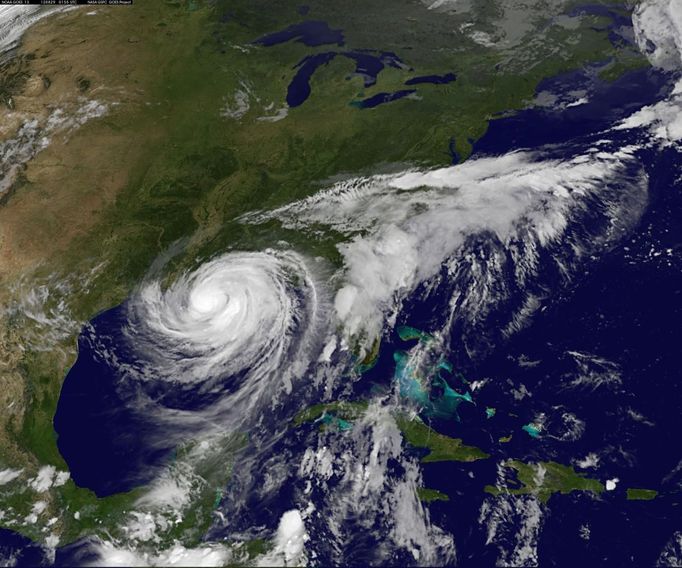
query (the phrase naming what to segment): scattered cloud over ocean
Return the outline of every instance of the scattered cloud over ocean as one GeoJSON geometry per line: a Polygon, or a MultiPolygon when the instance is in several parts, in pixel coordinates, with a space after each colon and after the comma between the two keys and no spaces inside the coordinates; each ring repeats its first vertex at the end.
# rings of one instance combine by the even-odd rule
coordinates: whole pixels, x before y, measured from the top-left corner
{"type": "MultiPolygon", "coordinates": [[[[525,151],[512,152],[506,155],[473,159],[461,165],[425,171],[415,169],[396,174],[356,178],[340,182],[311,197],[269,212],[259,212],[242,217],[244,222],[255,223],[277,218],[285,227],[302,230],[317,230],[322,225],[348,236],[349,240],[337,246],[346,261],[341,284],[335,298],[335,309],[348,334],[354,336],[365,334],[371,339],[379,335],[386,321],[390,324],[402,302],[420,284],[434,278],[445,264],[454,262],[472,236],[487,234],[507,246],[517,241],[524,241],[525,255],[516,266],[520,279],[527,279],[535,270],[541,250],[557,242],[566,232],[575,213],[583,210],[611,184],[619,183],[639,194],[646,191],[643,174],[637,165],[634,147],[603,148],[598,145],[566,158],[525,151]]],[[[618,204],[609,202],[601,206],[607,216],[616,216],[618,204]]]]}

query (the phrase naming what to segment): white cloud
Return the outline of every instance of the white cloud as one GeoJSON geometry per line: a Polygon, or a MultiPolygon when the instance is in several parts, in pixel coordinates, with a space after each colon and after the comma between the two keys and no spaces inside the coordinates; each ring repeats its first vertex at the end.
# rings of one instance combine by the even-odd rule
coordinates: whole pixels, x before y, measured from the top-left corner
{"type": "Polygon", "coordinates": [[[26,30],[35,23],[43,18],[65,10],[70,8],[44,8],[33,6],[0,6],[0,54],[16,46],[26,30]]]}
{"type": "MultiPolygon", "coordinates": [[[[148,279],[128,302],[128,321],[124,332],[131,348],[135,350],[137,363],[133,366],[119,358],[117,348],[103,340],[99,351],[107,356],[128,381],[156,384],[166,381],[169,389],[200,388],[202,393],[214,394],[215,403],[196,411],[168,413],[168,408],[143,395],[136,400],[149,416],[168,427],[159,430],[166,445],[173,436],[177,444],[201,433],[202,439],[214,433],[240,430],[247,421],[258,420],[263,404],[277,404],[279,397],[291,393],[295,383],[319,356],[329,317],[329,300],[323,287],[315,276],[314,263],[293,252],[268,249],[260,252],[231,252],[204,263],[195,270],[182,274],[167,288],[155,278],[148,279]],[[223,389],[226,377],[240,377],[234,388],[223,389]]],[[[156,488],[161,492],[174,491],[170,483],[156,488]]]]}
{"type": "MultiPolygon", "coordinates": [[[[638,45],[654,66],[679,73],[682,69],[682,4],[677,0],[646,0],[638,6],[633,15],[633,24],[638,45]]],[[[648,127],[653,137],[663,144],[679,143],[682,139],[682,80],[679,80],[669,98],[641,109],[621,122],[616,129],[627,129],[648,127]]]]}
{"type": "Polygon", "coordinates": [[[644,0],[636,9],[633,15],[633,25],[637,42],[642,52],[646,54],[653,65],[666,69],[678,69],[682,60],[682,4],[677,0],[644,0]]]}
{"type": "Polygon", "coordinates": [[[486,545],[494,545],[498,551],[497,566],[538,566],[538,539],[543,519],[542,508],[535,496],[523,496],[501,495],[485,501],[480,510],[479,523],[485,527],[487,531],[486,545]]]}
{"type": "Polygon", "coordinates": [[[284,119],[288,116],[289,107],[285,106],[279,108],[274,114],[261,116],[257,118],[258,121],[269,122],[277,122],[284,119]]]}
{"type": "Polygon", "coordinates": [[[615,363],[609,360],[599,356],[585,352],[575,351],[567,351],[567,355],[569,355],[574,362],[575,368],[572,378],[568,381],[566,386],[572,388],[577,388],[588,389],[593,391],[599,388],[608,387],[614,388],[621,384],[621,374],[619,366],[615,363]]]}
{"type": "Polygon", "coordinates": [[[251,89],[248,83],[242,81],[240,82],[241,88],[235,91],[231,99],[227,97],[222,98],[224,103],[220,113],[222,117],[236,120],[240,120],[250,110],[250,99],[252,95],[251,89]]]}
{"type": "Polygon", "coordinates": [[[585,458],[576,460],[576,466],[582,469],[596,468],[598,466],[600,459],[596,453],[592,452],[587,454],[585,458]]]}
{"type": "Polygon", "coordinates": [[[353,542],[355,533],[349,531],[349,520],[369,531],[377,530],[382,537],[376,554],[384,558],[394,558],[398,550],[406,550],[420,563],[426,565],[446,565],[455,560],[455,548],[452,536],[430,522],[429,514],[418,498],[415,490],[423,485],[419,466],[416,461],[403,453],[403,438],[394,418],[391,400],[372,402],[366,413],[354,420],[353,428],[340,437],[331,432],[332,439],[324,436],[318,440],[317,448],[307,448],[298,473],[305,482],[307,493],[316,495],[315,510],[311,511],[309,524],[316,527],[316,539],[328,539],[336,553],[329,563],[344,564],[346,552],[353,542]],[[400,463],[400,474],[392,468],[396,462],[400,463]]]}
{"type": "Polygon", "coordinates": [[[44,501],[36,501],[32,506],[31,513],[24,518],[24,522],[28,524],[35,524],[39,516],[45,511],[47,507],[47,503],[44,501]]]}
{"type": "Polygon", "coordinates": [[[156,524],[153,515],[149,513],[133,512],[129,520],[124,529],[128,537],[132,540],[144,542],[149,541],[154,539],[156,535],[156,524]]]}
{"type": "Polygon", "coordinates": [[[0,145],[0,195],[10,189],[15,182],[24,165],[49,146],[52,139],[59,134],[69,134],[83,125],[90,120],[104,116],[109,110],[109,105],[96,100],[81,99],[75,105],[69,104],[64,108],[58,108],[52,111],[46,118],[40,117],[35,117],[25,120],[14,136],[3,141],[0,145]]]}
{"type": "Polygon", "coordinates": [[[297,254],[268,250],[254,253],[229,253],[201,265],[196,271],[182,275],[166,290],[159,281],[149,282],[132,298],[128,331],[131,343],[149,364],[149,372],[140,374],[140,379],[192,382],[204,382],[216,377],[234,375],[249,367],[259,376],[269,370],[281,374],[282,360],[288,353],[297,321],[305,318],[307,309],[317,310],[315,288],[305,260],[297,254]],[[294,292],[291,281],[300,278],[299,288],[310,297],[310,305],[305,305],[294,292]]]}
{"type": "Polygon", "coordinates": [[[37,492],[44,492],[48,490],[52,487],[53,479],[56,473],[56,469],[54,466],[49,465],[41,467],[36,477],[29,482],[31,487],[37,492]]]}
{"type": "Polygon", "coordinates": [[[676,531],[670,538],[661,552],[656,564],[658,566],[664,566],[677,567],[682,566],[682,531],[676,531]]]}
{"type": "Polygon", "coordinates": [[[20,476],[24,469],[15,470],[7,468],[9,469],[0,470],[0,486],[8,483],[20,476]]]}
{"type": "MultiPolygon", "coordinates": [[[[354,336],[366,332],[370,339],[379,335],[386,317],[390,321],[402,299],[414,291],[417,285],[436,276],[446,261],[455,262],[463,253],[467,239],[475,235],[490,234],[506,246],[520,240],[524,242],[523,257],[515,258],[518,277],[525,281],[534,274],[540,250],[551,245],[564,236],[574,212],[584,210],[612,181],[619,180],[642,195],[643,173],[633,177],[628,168],[636,164],[633,148],[594,148],[568,159],[547,158],[538,153],[520,152],[471,160],[461,165],[427,171],[409,170],[404,173],[346,180],[309,198],[267,213],[255,213],[243,217],[244,222],[257,223],[277,217],[288,228],[303,229],[325,225],[351,238],[338,247],[345,260],[343,282],[335,298],[336,311],[348,334],[354,336]]],[[[478,305],[492,299],[497,282],[487,271],[479,274],[478,305]]],[[[603,203],[604,214],[615,217],[617,203],[603,203]]],[[[490,258],[489,270],[506,259],[490,258]]],[[[536,299],[530,306],[540,306],[536,299]]]]}
{"type": "Polygon", "coordinates": [[[232,557],[228,548],[220,545],[209,544],[195,548],[187,548],[177,543],[167,550],[155,552],[142,552],[117,546],[112,543],[100,541],[94,545],[94,550],[98,555],[98,559],[86,565],[91,566],[116,567],[153,567],[157,566],[200,567],[217,567],[227,565],[232,557]]]}
{"type": "Polygon", "coordinates": [[[35,491],[41,493],[47,491],[54,486],[56,487],[64,485],[71,475],[67,472],[59,472],[54,466],[48,465],[40,468],[35,478],[31,479],[29,482],[30,487],[35,491]]]}
{"type": "Polygon", "coordinates": [[[618,130],[647,127],[654,138],[667,145],[682,141],[682,91],[682,81],[671,97],[663,101],[644,107],[624,120],[614,128],[618,130]]]}
{"type": "Polygon", "coordinates": [[[273,551],[258,559],[257,565],[262,566],[302,566],[307,564],[305,553],[305,544],[309,537],[306,531],[302,515],[297,509],[293,509],[284,513],[281,518],[279,523],[273,551]]]}
{"type": "Polygon", "coordinates": [[[54,486],[57,487],[62,486],[67,482],[70,477],[70,473],[66,471],[61,471],[56,474],[54,481],[54,486]]]}

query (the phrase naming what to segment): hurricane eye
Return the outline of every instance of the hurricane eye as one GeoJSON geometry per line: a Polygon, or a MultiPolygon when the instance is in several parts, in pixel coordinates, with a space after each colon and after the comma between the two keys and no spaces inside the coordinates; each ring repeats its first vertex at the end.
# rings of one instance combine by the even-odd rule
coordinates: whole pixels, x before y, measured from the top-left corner
{"type": "Polygon", "coordinates": [[[233,252],[214,258],[177,279],[168,290],[162,291],[158,282],[150,282],[131,302],[131,343],[140,362],[148,370],[138,377],[141,381],[180,383],[186,385],[228,381],[238,374],[245,381],[256,365],[261,369],[275,367],[283,362],[268,355],[273,352],[286,354],[290,346],[300,340],[294,331],[303,316],[301,310],[315,309],[315,297],[307,295],[311,280],[304,260],[296,254],[275,252],[241,253],[233,252]],[[310,303],[294,301],[302,293],[310,303]]]}
{"type": "Polygon", "coordinates": [[[192,308],[203,314],[209,314],[214,312],[226,305],[229,301],[229,296],[220,290],[197,290],[192,294],[191,303],[192,308]]]}

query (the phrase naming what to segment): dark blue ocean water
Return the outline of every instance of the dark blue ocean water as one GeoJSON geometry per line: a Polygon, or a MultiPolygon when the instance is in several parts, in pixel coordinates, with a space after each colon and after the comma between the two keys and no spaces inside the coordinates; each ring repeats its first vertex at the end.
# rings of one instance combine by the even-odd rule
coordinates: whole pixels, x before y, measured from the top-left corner
{"type": "Polygon", "coordinates": [[[72,477],[78,485],[90,489],[101,497],[127,491],[150,482],[157,475],[157,469],[172,460],[177,445],[191,436],[190,430],[184,431],[180,425],[184,411],[198,412],[205,410],[240,387],[248,369],[216,385],[207,386],[211,381],[198,385],[170,380],[144,380],[145,367],[149,362],[126,333],[129,325],[128,302],[99,314],[85,328],[78,338],[78,358],[68,373],[63,384],[54,421],[59,451],[69,465],[72,477]]]}
{"type": "MultiPolygon", "coordinates": [[[[601,480],[619,477],[617,489],[596,499],[582,493],[552,497],[544,513],[538,548],[543,565],[573,566],[580,563],[651,565],[674,530],[678,530],[681,473],[673,473],[678,463],[682,374],[678,348],[682,311],[682,187],[679,181],[681,159],[675,150],[642,149],[638,154],[649,175],[649,201],[645,214],[631,233],[614,248],[585,263],[580,274],[570,284],[560,283],[547,268],[545,285],[553,291],[544,307],[527,328],[505,340],[495,333],[495,316],[477,328],[455,330],[448,355],[454,366],[451,386],[464,392],[471,381],[487,379],[486,387],[474,395],[474,403],[458,407],[459,420],[431,420],[436,429],[490,452],[492,459],[471,464],[447,463],[424,465],[425,485],[448,493],[450,502],[430,504],[432,520],[455,536],[459,558],[487,566],[495,563],[496,548],[485,545],[486,529],[477,522],[486,484],[495,483],[495,462],[509,457],[526,460],[550,460],[568,464],[592,451],[600,456],[599,466],[587,473],[601,480]],[[571,380],[580,372],[573,352],[609,361],[620,380],[598,386],[570,387],[571,380]],[[627,486],[659,490],[661,496],[650,502],[627,502],[624,494],[627,486]],[[585,424],[585,432],[575,440],[563,441],[565,413],[574,415],[585,424]],[[543,413],[547,428],[535,439],[521,429],[543,413]],[[580,538],[580,528],[589,526],[590,540],[580,538]],[[495,417],[486,418],[485,407],[496,408],[495,417]],[[500,445],[498,438],[511,434],[511,442],[500,445]],[[513,395],[525,389],[529,394],[518,400],[513,395]]],[[[160,440],[158,426],[134,403],[140,399],[140,391],[120,388],[121,370],[112,368],[104,347],[116,342],[125,323],[125,304],[99,315],[79,337],[79,357],[65,379],[54,423],[60,449],[77,484],[106,496],[150,481],[156,468],[172,455],[173,444],[149,446],[148,440],[160,440]]],[[[602,132],[636,109],[662,98],[670,87],[670,77],[647,70],[633,72],[613,84],[599,82],[589,70],[547,80],[537,90],[561,93],[580,87],[588,91],[589,104],[560,110],[532,109],[492,121],[486,135],[474,145],[474,156],[497,155],[519,148],[539,148],[549,144],[568,144],[568,151],[580,151],[604,136],[614,141],[614,147],[642,143],[641,132],[602,132]]],[[[230,524],[232,530],[258,525],[272,527],[300,492],[294,473],[277,495],[262,502],[254,492],[230,524]]],[[[394,352],[412,345],[393,334],[385,339],[377,365],[354,387],[354,398],[365,398],[378,389],[389,390],[395,369],[394,352]]],[[[399,323],[425,329],[435,327],[448,295],[408,301],[399,323]]],[[[357,527],[357,537],[347,547],[348,564],[365,565],[377,545],[371,532],[357,527]]],[[[310,439],[294,431],[271,449],[295,463],[310,439]]],[[[270,43],[299,38],[330,43],[339,39],[320,28],[315,40],[294,28],[270,43]]],[[[191,399],[164,399],[164,393],[145,391],[143,395],[172,408],[182,408],[191,399]]],[[[26,552],[29,565],[32,549],[8,532],[0,532],[0,542],[26,552]]],[[[376,78],[378,66],[369,59],[362,62],[362,74],[376,78]]],[[[303,407],[309,402],[302,397],[291,403],[303,407]]],[[[240,490],[238,474],[232,491],[240,490]]],[[[309,77],[322,62],[311,66],[309,77]]],[[[600,372],[604,364],[591,363],[600,372]]]]}
{"type": "Polygon", "coordinates": [[[0,529],[0,564],[8,566],[38,566],[45,565],[48,561],[44,551],[40,546],[36,545],[29,539],[9,530],[4,529],[0,529]]]}
{"type": "MultiPolygon", "coordinates": [[[[584,152],[599,140],[610,139],[612,152],[629,145],[639,146],[638,157],[649,177],[647,206],[641,218],[617,244],[582,262],[569,282],[559,276],[555,263],[540,268],[541,286],[550,292],[528,327],[506,339],[498,331],[519,298],[512,297],[481,323],[454,328],[447,355],[454,369],[445,375],[451,387],[464,394],[473,381],[486,381],[485,386],[457,408],[458,420],[423,416],[436,430],[486,450],[492,458],[469,464],[444,463],[424,464],[424,485],[445,492],[451,500],[429,504],[432,520],[455,536],[458,556],[465,564],[494,565],[498,557],[497,544],[513,550],[519,526],[508,520],[506,533],[492,545],[486,545],[487,525],[478,523],[486,485],[496,483],[498,462],[511,458],[527,461],[557,461],[602,482],[618,477],[617,488],[598,497],[585,493],[552,496],[543,510],[537,545],[541,565],[652,565],[679,526],[680,488],[682,481],[678,437],[681,430],[682,372],[678,345],[682,319],[682,158],[676,150],[646,147],[642,131],[610,131],[612,125],[635,110],[663,98],[671,87],[671,77],[649,70],[633,72],[614,83],[599,82],[590,70],[544,81],[538,90],[561,94],[581,85],[589,92],[588,104],[566,109],[531,109],[492,122],[487,134],[474,146],[474,156],[499,155],[518,148],[535,149],[555,158],[584,152]],[[654,501],[627,501],[626,488],[646,488],[660,492],[654,501]],[[600,459],[595,467],[582,471],[575,462],[592,452],[600,459]],[[523,430],[543,415],[544,427],[537,438],[523,430]],[[571,436],[572,416],[585,427],[579,435],[571,436]],[[593,380],[574,384],[575,379],[592,375],[593,380]],[[495,408],[495,415],[488,419],[485,408],[495,408]],[[511,435],[507,444],[498,439],[511,435]]],[[[230,529],[240,531],[278,517],[302,491],[294,471],[278,495],[263,499],[254,491],[230,522],[230,529]]],[[[362,399],[390,390],[396,367],[394,352],[412,347],[416,340],[404,341],[394,332],[383,341],[378,361],[353,388],[353,398],[362,399]]],[[[425,298],[418,293],[404,307],[398,323],[425,330],[440,328],[450,296],[447,284],[441,292],[425,298]]],[[[362,566],[374,560],[381,533],[366,530],[357,519],[348,519],[341,527],[354,536],[342,553],[345,564],[362,566]]],[[[271,456],[285,456],[293,464],[318,435],[317,423],[296,430],[273,447],[271,456]]],[[[319,558],[331,560],[339,551],[330,545],[325,526],[309,527],[319,558]]],[[[585,216],[575,232],[584,236],[597,231],[598,216],[585,216]]],[[[485,235],[471,241],[472,251],[487,249],[489,242],[485,235]]],[[[414,560],[406,553],[390,562],[410,564],[414,560]]],[[[226,514],[233,503],[229,494],[223,506],[226,514]]],[[[248,480],[255,488],[266,479],[248,480]]],[[[237,474],[235,493],[242,495],[237,474]]]]}
{"type": "MultiPolygon", "coordinates": [[[[593,451],[600,457],[599,465],[585,474],[600,480],[619,477],[617,488],[598,499],[580,493],[553,496],[545,512],[537,549],[542,565],[574,566],[579,563],[611,565],[652,565],[675,530],[679,530],[680,482],[679,434],[681,427],[682,378],[678,342],[682,319],[682,215],[681,155],[675,150],[642,149],[638,155],[649,175],[649,202],[645,213],[630,235],[604,255],[589,260],[571,283],[561,285],[549,266],[544,284],[554,291],[528,328],[505,340],[495,333],[496,318],[504,322],[504,313],[494,314],[478,327],[456,329],[450,346],[454,372],[449,383],[463,392],[467,381],[487,380],[480,394],[474,393],[475,405],[461,404],[458,421],[431,420],[435,429],[488,451],[495,460],[467,464],[447,463],[424,465],[426,486],[446,492],[451,501],[431,504],[432,520],[455,535],[459,557],[484,565],[496,562],[496,547],[485,545],[486,529],[477,523],[486,485],[496,483],[495,461],[511,458],[569,464],[593,451]],[[571,386],[571,381],[585,373],[571,353],[588,354],[600,362],[590,370],[606,373],[614,369],[620,379],[610,384],[571,386]],[[627,487],[655,489],[660,495],[653,501],[626,501],[627,487]],[[567,433],[566,412],[576,416],[586,427],[576,440],[561,440],[567,433]],[[522,430],[542,413],[546,418],[546,429],[537,439],[522,430]],[[587,526],[591,532],[588,541],[580,537],[580,528],[587,526]],[[495,407],[496,415],[489,419],[483,410],[495,407]],[[529,393],[521,401],[514,398],[522,389],[529,393]],[[496,441],[511,434],[513,439],[504,445],[496,441]]],[[[518,148],[543,149],[549,144],[569,152],[582,150],[602,138],[612,139],[615,147],[641,143],[640,133],[603,131],[641,106],[659,99],[670,86],[669,76],[649,71],[638,71],[612,84],[593,82],[572,74],[543,82],[539,89],[562,93],[581,81],[590,89],[590,104],[564,110],[533,109],[492,122],[486,136],[476,143],[474,156],[502,154],[518,148]]],[[[439,328],[448,294],[409,302],[398,321],[420,329],[439,328]]],[[[378,365],[367,374],[366,391],[393,373],[392,351],[405,348],[405,342],[394,336],[384,343],[378,365]]],[[[487,243],[472,243],[473,251],[487,243]]]]}
{"type": "Polygon", "coordinates": [[[172,446],[150,447],[150,440],[159,440],[156,422],[148,417],[140,406],[141,390],[135,382],[125,383],[125,376],[118,365],[112,365],[110,344],[117,343],[116,356],[131,362],[135,360],[120,332],[127,323],[125,304],[102,313],[79,336],[77,360],[64,381],[54,422],[59,450],[69,465],[72,477],[78,485],[92,490],[100,497],[126,491],[150,481],[154,475],[154,468],[164,462],[173,450],[172,446]]]}

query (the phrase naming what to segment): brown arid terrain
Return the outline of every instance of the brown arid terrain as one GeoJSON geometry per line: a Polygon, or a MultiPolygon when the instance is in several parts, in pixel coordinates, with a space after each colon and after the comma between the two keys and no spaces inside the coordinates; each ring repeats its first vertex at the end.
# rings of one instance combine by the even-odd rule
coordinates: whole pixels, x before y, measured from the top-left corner
{"type": "MultiPolygon", "coordinates": [[[[18,167],[6,177],[10,183],[0,197],[0,304],[4,306],[0,322],[0,374],[2,406],[9,409],[0,416],[0,451],[7,461],[17,464],[35,463],[35,456],[20,450],[15,437],[6,434],[22,430],[25,410],[35,404],[37,395],[27,377],[27,337],[32,336],[31,345],[38,347],[38,357],[59,376],[75,357],[74,333],[78,328],[59,319],[48,323],[64,329],[47,331],[41,310],[66,310],[66,306],[52,307],[34,305],[37,311],[29,318],[19,306],[26,306],[26,296],[34,286],[47,285],[49,301],[61,302],[53,296],[57,288],[46,282],[69,282],[68,289],[77,295],[87,293],[83,284],[92,270],[106,260],[108,250],[98,242],[88,248],[73,243],[84,242],[131,181],[131,172],[143,166],[151,148],[157,145],[164,133],[163,117],[148,111],[153,99],[160,106],[158,95],[166,68],[163,61],[173,61],[175,51],[183,50],[182,33],[193,33],[192,27],[178,26],[178,38],[174,35],[173,18],[166,18],[166,33],[158,34],[161,12],[151,7],[135,10],[103,10],[91,15],[85,10],[74,10],[39,22],[25,34],[16,57],[3,71],[20,76],[14,83],[9,103],[0,115],[0,145],[17,142],[18,167]],[[26,124],[34,126],[27,136],[26,124]]],[[[58,392],[59,381],[53,379],[52,393],[58,392]]]]}
{"type": "MultiPolygon", "coordinates": [[[[614,11],[574,12],[574,0],[527,3],[520,0],[486,0],[448,4],[410,0],[386,2],[312,2],[316,24],[330,25],[331,40],[309,45],[296,36],[270,45],[260,40],[309,18],[299,2],[255,0],[138,0],[135,5],[73,9],[43,19],[27,30],[17,48],[0,60],[0,487],[0,525],[54,548],[83,538],[99,537],[126,550],[143,550],[147,560],[174,547],[202,547],[225,493],[236,455],[249,445],[249,431],[222,425],[218,454],[201,454],[203,441],[192,439],[176,447],[158,485],[140,485],[101,498],[75,483],[58,448],[55,420],[63,382],[76,360],[79,334],[85,337],[94,318],[134,297],[153,275],[161,290],[219,255],[283,248],[314,260],[325,285],[319,296],[334,344],[326,359],[314,357],[321,368],[328,363],[345,324],[334,319],[333,297],[343,283],[349,266],[343,247],[382,226],[380,216],[369,226],[312,224],[307,230],[275,217],[251,223],[246,216],[282,208],[349,179],[461,166],[493,120],[544,104],[537,87],[547,79],[586,69],[605,84],[649,64],[632,42],[610,40],[614,22],[629,15],[619,2],[614,11]],[[287,93],[308,57],[329,56],[308,78],[306,104],[291,104],[287,93]],[[182,497],[176,508],[156,504],[157,488],[182,497]],[[358,53],[382,63],[372,83],[358,53]],[[134,528],[153,517],[153,537],[145,541],[134,528]],[[373,106],[363,104],[408,90],[410,95],[373,106]]],[[[396,446],[427,449],[434,455],[422,462],[495,460],[493,455],[411,419],[395,419],[396,446]]],[[[348,389],[387,352],[380,328],[366,353],[362,351],[363,334],[343,338],[337,378],[348,389]]],[[[369,409],[366,400],[353,407],[318,405],[296,427],[349,429],[369,409]]],[[[237,547],[254,545],[248,554],[262,554],[268,536],[262,531],[236,538],[237,547]]],[[[567,466],[553,465],[561,490],[586,484],[567,466]]],[[[412,203],[404,225],[437,206],[426,200],[412,203]]],[[[427,347],[430,335],[411,328],[409,339],[427,347]]],[[[563,105],[580,105],[584,95],[571,92],[563,105]]],[[[398,282],[387,306],[409,288],[398,282]]],[[[512,468],[524,475],[534,473],[518,460],[512,468]]],[[[423,500],[440,500],[444,494],[432,490],[423,500]]],[[[387,308],[377,299],[377,318],[387,308]]],[[[294,431],[282,423],[277,433],[294,431]]],[[[525,493],[538,491],[528,482],[525,493]]],[[[305,303],[297,295],[290,304],[305,303]]]]}
{"type": "Polygon", "coordinates": [[[4,278],[12,278],[54,260],[56,255],[65,251],[75,236],[86,232],[96,223],[103,210],[128,183],[130,170],[135,166],[136,160],[160,133],[161,129],[148,120],[140,121],[151,91],[158,83],[164,67],[155,58],[162,57],[158,44],[158,34],[152,36],[146,28],[158,25],[153,13],[140,15],[138,11],[110,10],[90,16],[83,10],[76,10],[39,23],[28,31],[22,42],[21,55],[26,61],[27,77],[21,90],[14,97],[14,109],[2,117],[3,139],[11,138],[23,123],[32,119],[43,125],[54,110],[61,109],[68,115],[88,101],[97,101],[106,107],[106,115],[93,123],[68,127],[56,133],[48,146],[26,164],[20,179],[0,208],[0,266],[4,278]],[[135,30],[136,35],[122,41],[122,30],[135,30]]]}

